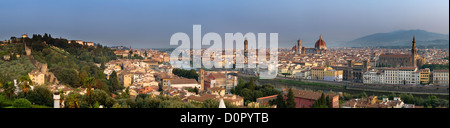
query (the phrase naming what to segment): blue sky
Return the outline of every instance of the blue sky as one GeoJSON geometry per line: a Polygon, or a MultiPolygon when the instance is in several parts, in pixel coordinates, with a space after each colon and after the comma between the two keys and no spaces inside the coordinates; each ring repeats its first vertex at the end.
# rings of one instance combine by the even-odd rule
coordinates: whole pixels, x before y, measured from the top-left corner
{"type": "Polygon", "coordinates": [[[322,35],[328,46],[335,46],[341,42],[347,41],[370,34],[400,30],[417,29],[422,29],[427,31],[445,34],[449,34],[449,0],[443,0],[329,0],[231,0],[223,1],[201,0],[89,0],[44,0],[40,1],[32,0],[1,0],[0,5],[0,40],[8,39],[12,36],[19,36],[24,33],[31,34],[38,33],[42,34],[49,33],[54,37],[90,41],[110,46],[120,45],[127,46],[131,45],[136,48],[169,47],[169,41],[172,34],[178,32],[184,32],[192,37],[192,24],[202,24],[202,34],[209,32],[217,32],[224,38],[224,33],[246,32],[263,33],[279,33],[279,47],[289,47],[294,45],[296,40],[301,39],[303,44],[307,47],[313,47],[313,43],[322,35]]]}

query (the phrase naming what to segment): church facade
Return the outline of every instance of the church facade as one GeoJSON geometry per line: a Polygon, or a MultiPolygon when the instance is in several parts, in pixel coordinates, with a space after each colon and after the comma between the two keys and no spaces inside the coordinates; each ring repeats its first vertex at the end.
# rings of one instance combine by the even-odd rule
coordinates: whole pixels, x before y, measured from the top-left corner
{"type": "Polygon", "coordinates": [[[413,37],[412,45],[411,54],[392,54],[388,53],[386,54],[381,54],[376,62],[376,66],[379,67],[411,67],[411,66],[415,67],[419,67],[426,63],[426,59],[417,54],[417,50],[416,46],[415,37],[413,37]]]}

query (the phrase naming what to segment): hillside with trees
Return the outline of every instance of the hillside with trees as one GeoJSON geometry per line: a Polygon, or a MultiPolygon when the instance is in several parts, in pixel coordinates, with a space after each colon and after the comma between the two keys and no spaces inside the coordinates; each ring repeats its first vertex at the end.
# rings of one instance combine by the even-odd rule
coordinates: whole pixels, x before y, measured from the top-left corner
{"type": "MultiPolygon", "coordinates": [[[[73,42],[69,43],[67,39],[59,38],[52,38],[50,34],[39,35],[35,34],[30,38],[21,38],[11,37],[10,41],[0,46],[0,53],[3,55],[9,55],[9,59],[0,59],[0,85],[2,92],[0,96],[0,107],[29,107],[28,102],[32,103],[31,107],[46,107],[53,106],[52,92],[48,89],[46,84],[39,86],[35,86],[33,90],[29,89],[31,84],[24,84],[31,82],[26,82],[27,78],[29,79],[28,73],[36,69],[34,63],[38,62],[43,64],[47,64],[48,71],[53,73],[60,83],[72,88],[76,88],[80,87],[87,88],[93,88],[99,91],[92,92],[88,91],[86,95],[89,96],[89,102],[84,102],[78,107],[95,107],[95,102],[106,103],[102,101],[91,100],[91,97],[98,94],[107,100],[107,96],[111,97],[111,93],[117,93],[114,91],[123,89],[117,81],[107,80],[103,71],[104,66],[99,66],[111,60],[117,59],[114,53],[114,50],[99,44],[92,46],[83,45],[73,42]],[[31,49],[31,55],[26,57],[25,50],[25,46],[31,49]],[[13,80],[17,80],[21,91],[15,89],[13,80]],[[114,87],[111,86],[113,82],[114,87]],[[13,93],[19,91],[19,93],[13,93]]],[[[78,99],[74,94],[73,94],[66,98],[78,99]]],[[[84,98],[80,96],[79,98],[84,98]]]]}
{"type": "Polygon", "coordinates": [[[94,80],[97,81],[99,86],[94,86],[94,88],[100,87],[99,88],[109,92],[106,86],[109,84],[104,73],[102,69],[95,64],[103,65],[107,62],[111,60],[115,60],[116,58],[113,50],[105,46],[98,44],[94,46],[87,46],[72,42],[73,43],[69,43],[67,39],[57,38],[53,38],[48,33],[43,36],[36,34],[31,38],[25,38],[24,41],[28,47],[30,47],[32,51],[31,54],[35,60],[39,61],[39,62],[48,64],[48,68],[50,72],[53,72],[60,82],[63,84],[69,85],[71,87],[80,87],[84,79],[88,77],[94,77],[94,80]]]}

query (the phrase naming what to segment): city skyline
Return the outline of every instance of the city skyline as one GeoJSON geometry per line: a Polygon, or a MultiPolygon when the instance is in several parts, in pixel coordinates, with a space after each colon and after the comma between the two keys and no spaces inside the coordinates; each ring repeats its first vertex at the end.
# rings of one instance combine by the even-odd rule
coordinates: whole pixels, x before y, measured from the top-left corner
{"type": "Polygon", "coordinates": [[[125,1],[91,1],[87,2],[71,1],[24,1],[20,3],[5,1],[0,6],[0,15],[7,17],[0,25],[0,39],[5,40],[12,36],[19,36],[23,34],[41,34],[48,33],[55,37],[61,37],[73,40],[85,40],[109,46],[127,46],[131,45],[136,48],[168,48],[170,36],[177,32],[185,32],[192,37],[192,24],[199,24],[203,26],[202,35],[209,32],[215,32],[222,35],[228,32],[254,33],[263,32],[267,33],[274,32],[279,33],[279,48],[289,48],[300,38],[304,45],[311,47],[321,34],[329,46],[372,34],[390,32],[400,30],[420,29],[437,33],[448,34],[448,1],[359,1],[347,0],[345,1],[279,1],[275,3],[268,1],[246,1],[242,2],[232,1],[187,1],[135,1],[131,2],[125,1]]]}

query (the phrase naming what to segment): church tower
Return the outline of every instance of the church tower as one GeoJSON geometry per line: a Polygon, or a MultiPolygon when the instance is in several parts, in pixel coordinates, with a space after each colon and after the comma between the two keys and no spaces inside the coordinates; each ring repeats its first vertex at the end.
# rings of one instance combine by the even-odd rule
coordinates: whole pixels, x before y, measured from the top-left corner
{"type": "Polygon", "coordinates": [[[248,51],[248,41],[249,40],[245,39],[244,44],[244,53],[245,57],[247,57],[248,51]]]}
{"type": "Polygon", "coordinates": [[[417,54],[416,42],[415,41],[415,36],[413,36],[412,47],[411,52],[412,58],[411,56],[412,60],[412,66],[416,67],[417,65],[417,59],[419,58],[416,58],[417,54]]]}
{"type": "Polygon", "coordinates": [[[247,64],[248,62],[248,41],[249,40],[245,39],[244,44],[244,58],[245,62],[243,63],[247,64]]]}
{"type": "Polygon", "coordinates": [[[296,53],[299,54],[303,53],[302,52],[302,50],[301,47],[302,47],[301,44],[301,40],[298,40],[297,43],[297,49],[296,53]]]}
{"type": "Polygon", "coordinates": [[[200,78],[200,82],[201,86],[199,90],[201,91],[205,90],[204,87],[204,82],[205,80],[204,75],[204,71],[205,70],[201,69],[199,71],[200,76],[199,74],[200,78]]]}

